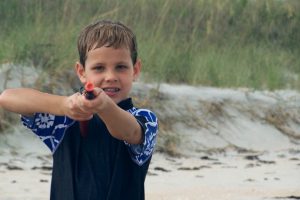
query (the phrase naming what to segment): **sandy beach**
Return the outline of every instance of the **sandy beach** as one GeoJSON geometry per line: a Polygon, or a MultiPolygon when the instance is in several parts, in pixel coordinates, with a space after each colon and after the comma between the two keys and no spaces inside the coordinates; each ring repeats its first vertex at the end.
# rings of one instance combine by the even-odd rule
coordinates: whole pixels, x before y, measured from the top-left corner
{"type": "Polygon", "coordinates": [[[288,197],[296,197],[300,198],[300,179],[299,170],[300,166],[299,155],[294,155],[287,152],[279,152],[271,155],[269,154],[262,155],[252,154],[238,154],[234,153],[225,155],[205,155],[199,158],[179,159],[173,159],[167,158],[161,155],[155,155],[151,168],[152,175],[149,175],[146,182],[148,199],[164,199],[169,200],[173,199],[182,200],[193,200],[200,199],[213,200],[217,199],[230,200],[248,200],[271,199],[291,199],[288,197]]]}
{"type": "MultiPolygon", "coordinates": [[[[150,102],[159,117],[161,124],[158,142],[149,169],[145,184],[147,200],[276,200],[289,200],[300,199],[300,93],[296,91],[285,90],[281,91],[257,91],[245,88],[239,89],[228,89],[161,84],[157,94],[159,101],[148,96],[158,85],[138,83],[134,87],[133,96],[150,102]]],[[[51,181],[52,158],[46,146],[35,136],[19,124],[0,134],[0,200],[48,200],[51,181]]]]}
{"type": "MultiPolygon", "coordinates": [[[[291,149],[275,152],[239,152],[233,149],[228,149],[223,152],[201,153],[197,156],[191,157],[173,157],[160,153],[156,152],[153,156],[146,181],[146,199],[149,200],[213,200],[217,199],[228,200],[255,200],[290,199],[300,199],[300,158],[300,151],[291,149]]],[[[51,180],[51,171],[52,159],[47,150],[34,136],[18,134],[14,136],[10,135],[5,137],[12,142],[12,138],[20,139],[24,142],[22,146],[18,141],[19,150],[9,144],[10,148],[1,149],[0,158],[0,200],[48,200],[51,180]]]]}

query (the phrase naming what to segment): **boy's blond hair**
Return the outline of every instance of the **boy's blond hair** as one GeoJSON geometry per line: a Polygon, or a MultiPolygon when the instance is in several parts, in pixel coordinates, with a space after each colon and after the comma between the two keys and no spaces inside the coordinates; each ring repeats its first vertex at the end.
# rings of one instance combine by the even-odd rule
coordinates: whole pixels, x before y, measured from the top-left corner
{"type": "Polygon", "coordinates": [[[136,37],[132,30],[120,22],[115,22],[107,20],[101,20],[89,25],[83,29],[79,36],[78,40],[77,45],[79,56],[80,63],[85,67],[85,62],[87,57],[87,53],[92,49],[99,48],[103,46],[117,48],[128,48],[130,51],[133,64],[135,64],[137,59],[137,46],[136,37]]]}

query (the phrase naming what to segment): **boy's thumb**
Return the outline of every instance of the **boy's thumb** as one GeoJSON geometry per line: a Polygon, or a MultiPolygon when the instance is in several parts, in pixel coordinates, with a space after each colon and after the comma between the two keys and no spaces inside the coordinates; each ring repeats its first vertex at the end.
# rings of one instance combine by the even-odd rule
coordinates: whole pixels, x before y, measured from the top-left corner
{"type": "Polygon", "coordinates": [[[94,88],[93,93],[95,96],[98,96],[104,91],[100,88],[94,88]]]}

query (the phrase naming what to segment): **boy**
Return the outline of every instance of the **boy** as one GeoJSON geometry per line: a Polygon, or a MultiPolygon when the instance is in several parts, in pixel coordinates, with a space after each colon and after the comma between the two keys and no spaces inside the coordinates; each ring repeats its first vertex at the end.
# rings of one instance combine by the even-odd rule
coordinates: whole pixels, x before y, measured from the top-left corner
{"type": "Polygon", "coordinates": [[[96,86],[93,91],[94,99],[88,100],[84,95],[77,93],[70,96],[60,96],[49,94],[26,88],[14,89],[7,89],[0,96],[0,107],[21,114],[21,119],[24,124],[40,137],[53,153],[53,167],[51,189],[51,200],[111,200],[118,199],[139,200],[144,199],[144,182],[155,143],[158,127],[157,117],[148,109],[139,109],[134,107],[131,100],[128,96],[132,86],[132,82],[139,76],[141,68],[141,62],[137,57],[137,45],[135,36],[129,28],[119,22],[99,21],[86,27],[81,33],[78,39],[79,60],[75,66],[76,72],[82,84],[90,82],[96,86]],[[85,137],[80,133],[79,122],[88,120],[88,132],[85,137]]]}

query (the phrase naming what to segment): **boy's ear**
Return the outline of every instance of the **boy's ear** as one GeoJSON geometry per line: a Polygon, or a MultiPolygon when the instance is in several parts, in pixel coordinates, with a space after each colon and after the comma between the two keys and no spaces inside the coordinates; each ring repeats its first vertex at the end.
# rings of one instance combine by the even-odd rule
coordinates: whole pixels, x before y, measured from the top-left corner
{"type": "Polygon", "coordinates": [[[134,66],[133,67],[133,81],[136,81],[138,78],[140,74],[142,66],[141,60],[139,59],[138,58],[134,66]]]}
{"type": "Polygon", "coordinates": [[[81,63],[80,62],[76,62],[75,66],[75,70],[78,77],[82,83],[86,83],[86,78],[85,69],[81,63]]]}

